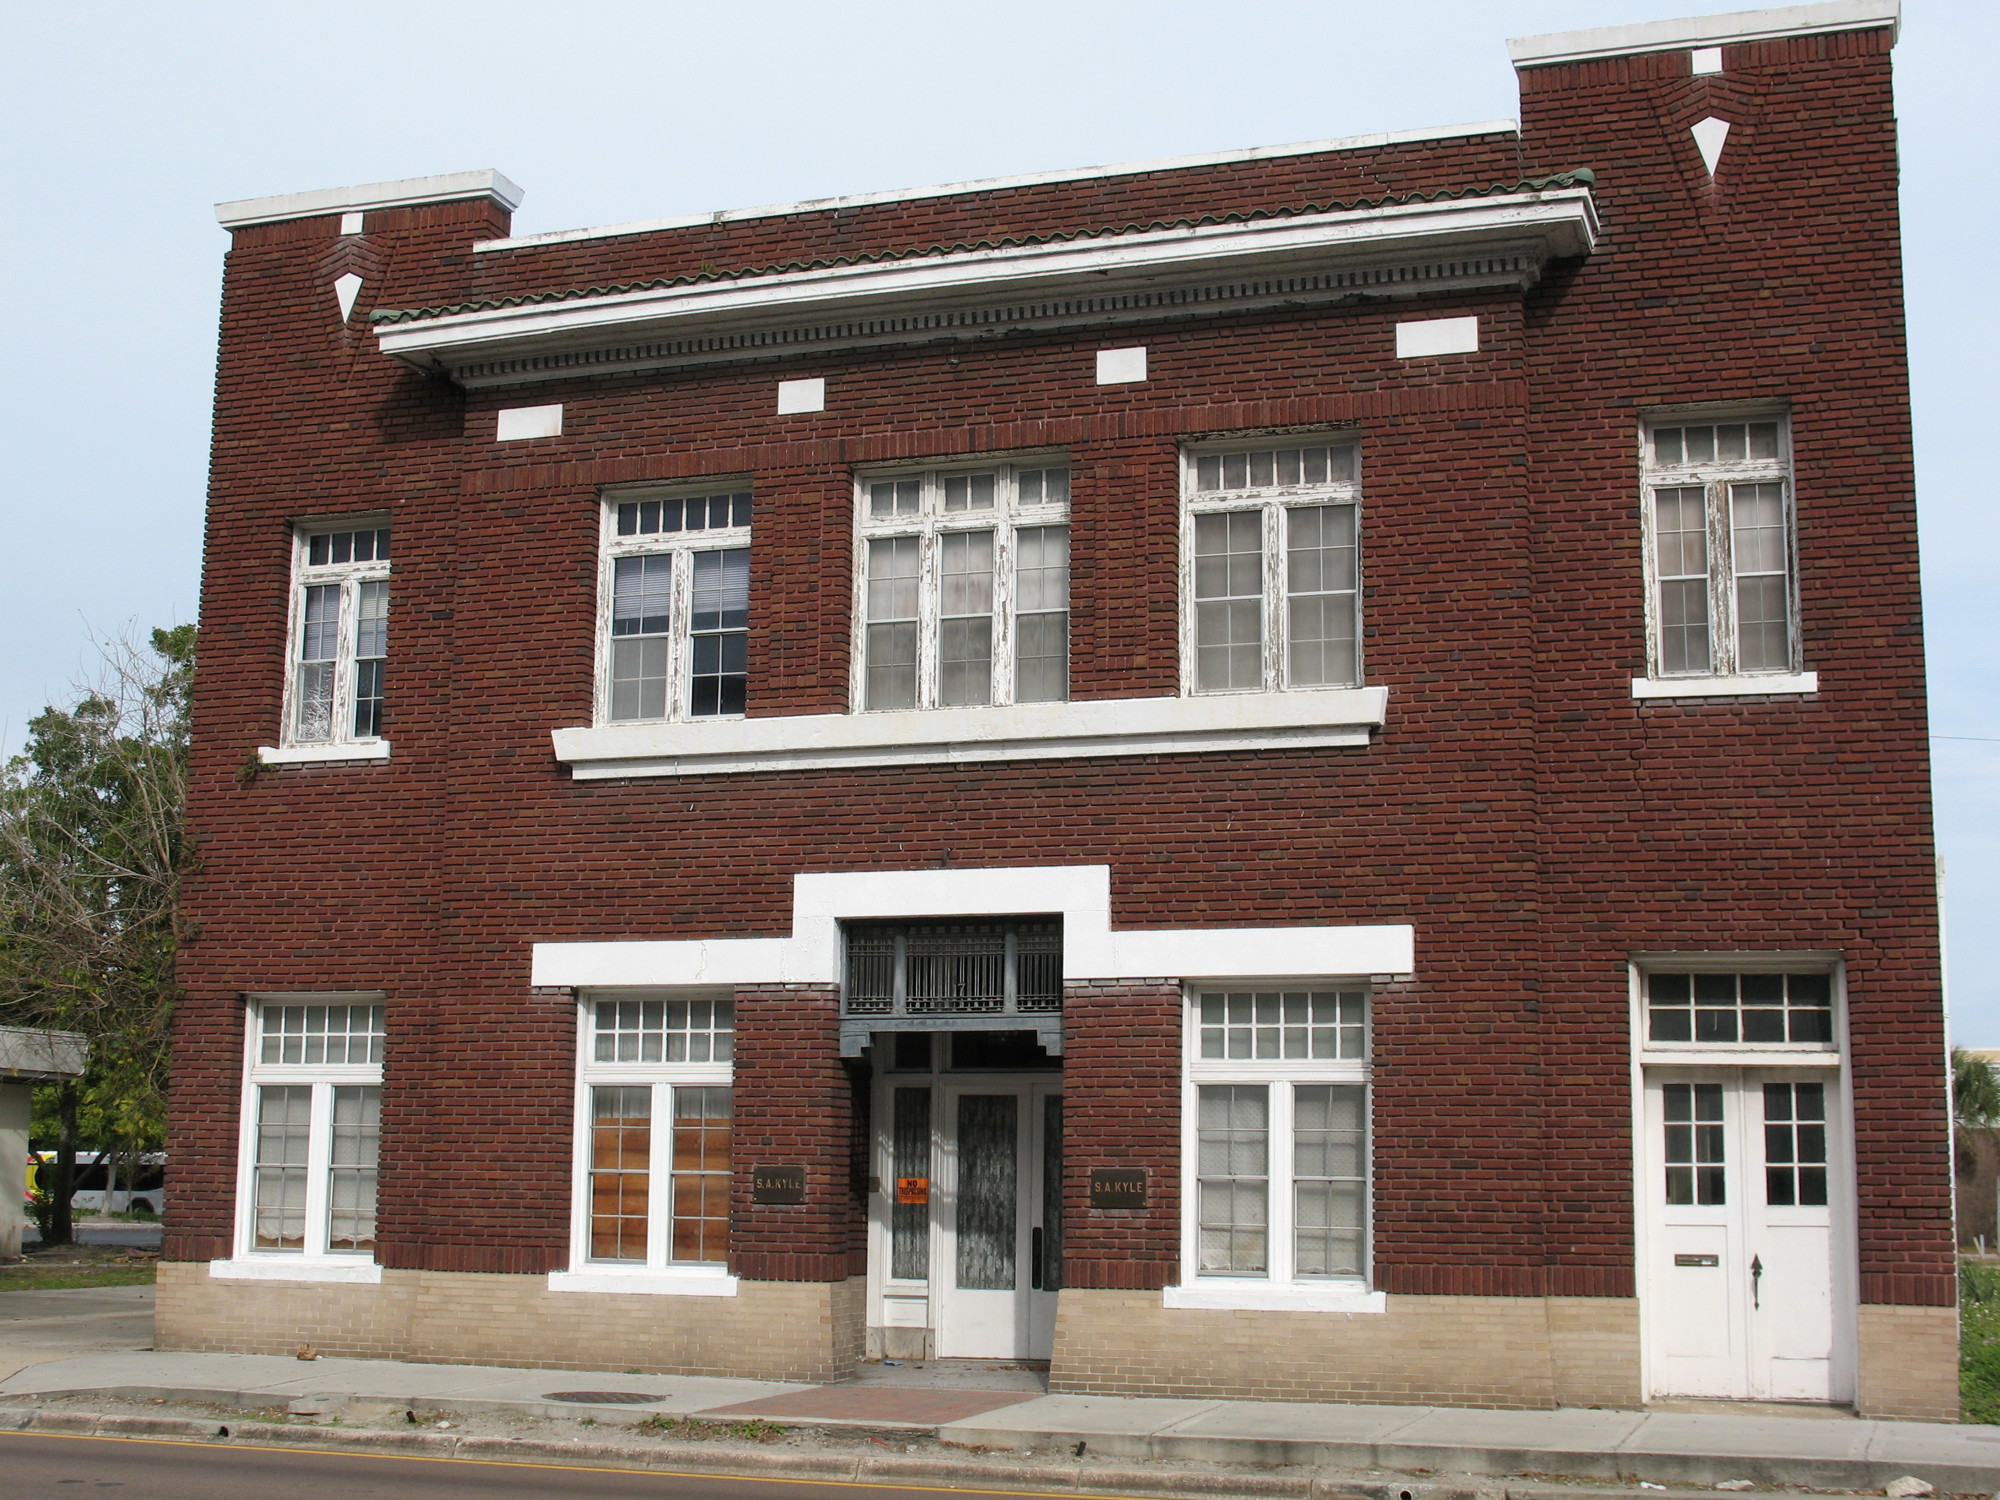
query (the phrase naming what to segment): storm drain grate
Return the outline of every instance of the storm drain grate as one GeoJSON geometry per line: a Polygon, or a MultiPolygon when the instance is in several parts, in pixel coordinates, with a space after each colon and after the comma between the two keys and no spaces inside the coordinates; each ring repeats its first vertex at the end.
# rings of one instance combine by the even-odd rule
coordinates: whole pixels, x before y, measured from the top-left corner
{"type": "Polygon", "coordinates": [[[585,1390],[547,1393],[541,1398],[548,1401],[575,1404],[651,1404],[667,1398],[658,1394],[627,1391],[585,1390]]]}

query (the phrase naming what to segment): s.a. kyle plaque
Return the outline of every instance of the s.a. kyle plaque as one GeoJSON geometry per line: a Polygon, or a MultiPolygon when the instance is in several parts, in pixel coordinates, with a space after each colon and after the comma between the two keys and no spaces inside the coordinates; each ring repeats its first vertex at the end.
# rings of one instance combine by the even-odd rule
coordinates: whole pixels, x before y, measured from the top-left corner
{"type": "Polygon", "coordinates": [[[1093,1208],[1114,1208],[1119,1209],[1142,1208],[1147,1207],[1147,1170],[1142,1168],[1098,1168],[1091,1171],[1089,1183],[1090,1203],[1093,1208]]]}
{"type": "Polygon", "coordinates": [[[763,1205],[796,1205],[805,1202],[805,1169],[801,1166],[757,1166],[752,1169],[752,1203],[763,1205]]]}

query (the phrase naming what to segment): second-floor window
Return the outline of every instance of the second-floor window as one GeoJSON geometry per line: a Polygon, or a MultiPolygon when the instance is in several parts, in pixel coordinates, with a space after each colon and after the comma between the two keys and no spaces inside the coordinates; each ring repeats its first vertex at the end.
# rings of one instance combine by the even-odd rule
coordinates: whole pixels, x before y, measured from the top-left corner
{"type": "Polygon", "coordinates": [[[1184,678],[1189,691],[1205,693],[1356,686],[1360,683],[1359,450],[1353,441],[1316,435],[1190,450],[1184,454],[1184,678]]]}
{"type": "Polygon", "coordinates": [[[302,529],[295,539],[293,623],[287,741],[298,746],[374,741],[383,737],[388,637],[390,530],[386,525],[350,526],[302,529]]]}
{"type": "Polygon", "coordinates": [[[1658,678],[1790,673],[1799,669],[1788,431],[1781,417],[1651,424],[1644,434],[1644,504],[1651,673],[1658,678]]]}
{"type": "Polygon", "coordinates": [[[1039,458],[926,471],[869,474],[858,482],[859,705],[868,711],[1058,701],[1068,698],[1069,468],[1061,459],[1039,458]]]}
{"type": "Polygon", "coordinates": [[[680,720],[742,715],[746,706],[751,498],[746,485],[607,496],[600,636],[600,719],[609,722],[680,720]]]}

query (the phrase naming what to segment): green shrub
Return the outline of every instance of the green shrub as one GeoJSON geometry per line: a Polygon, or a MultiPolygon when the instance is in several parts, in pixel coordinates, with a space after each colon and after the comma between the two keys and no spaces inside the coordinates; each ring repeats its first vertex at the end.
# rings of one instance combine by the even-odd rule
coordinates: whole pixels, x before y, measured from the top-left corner
{"type": "Polygon", "coordinates": [[[1962,1262],[1960,1272],[1961,1401],[1963,1421],[1985,1424],[2000,1422],[2000,1267],[1962,1262]]]}

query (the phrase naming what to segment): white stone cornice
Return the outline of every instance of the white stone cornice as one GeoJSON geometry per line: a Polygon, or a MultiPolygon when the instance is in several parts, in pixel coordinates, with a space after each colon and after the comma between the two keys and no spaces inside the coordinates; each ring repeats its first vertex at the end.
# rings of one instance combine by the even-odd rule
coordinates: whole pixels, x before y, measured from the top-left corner
{"type": "Polygon", "coordinates": [[[1017,328],[1184,316],[1374,292],[1405,295],[1466,286],[1531,286],[1550,259],[1588,254],[1598,237],[1595,207],[1588,187],[1573,186],[1076,238],[1051,243],[954,250],[883,262],[822,267],[379,322],[376,331],[381,351],[424,369],[446,371],[467,385],[491,385],[868,344],[982,337],[1017,328]]]}

